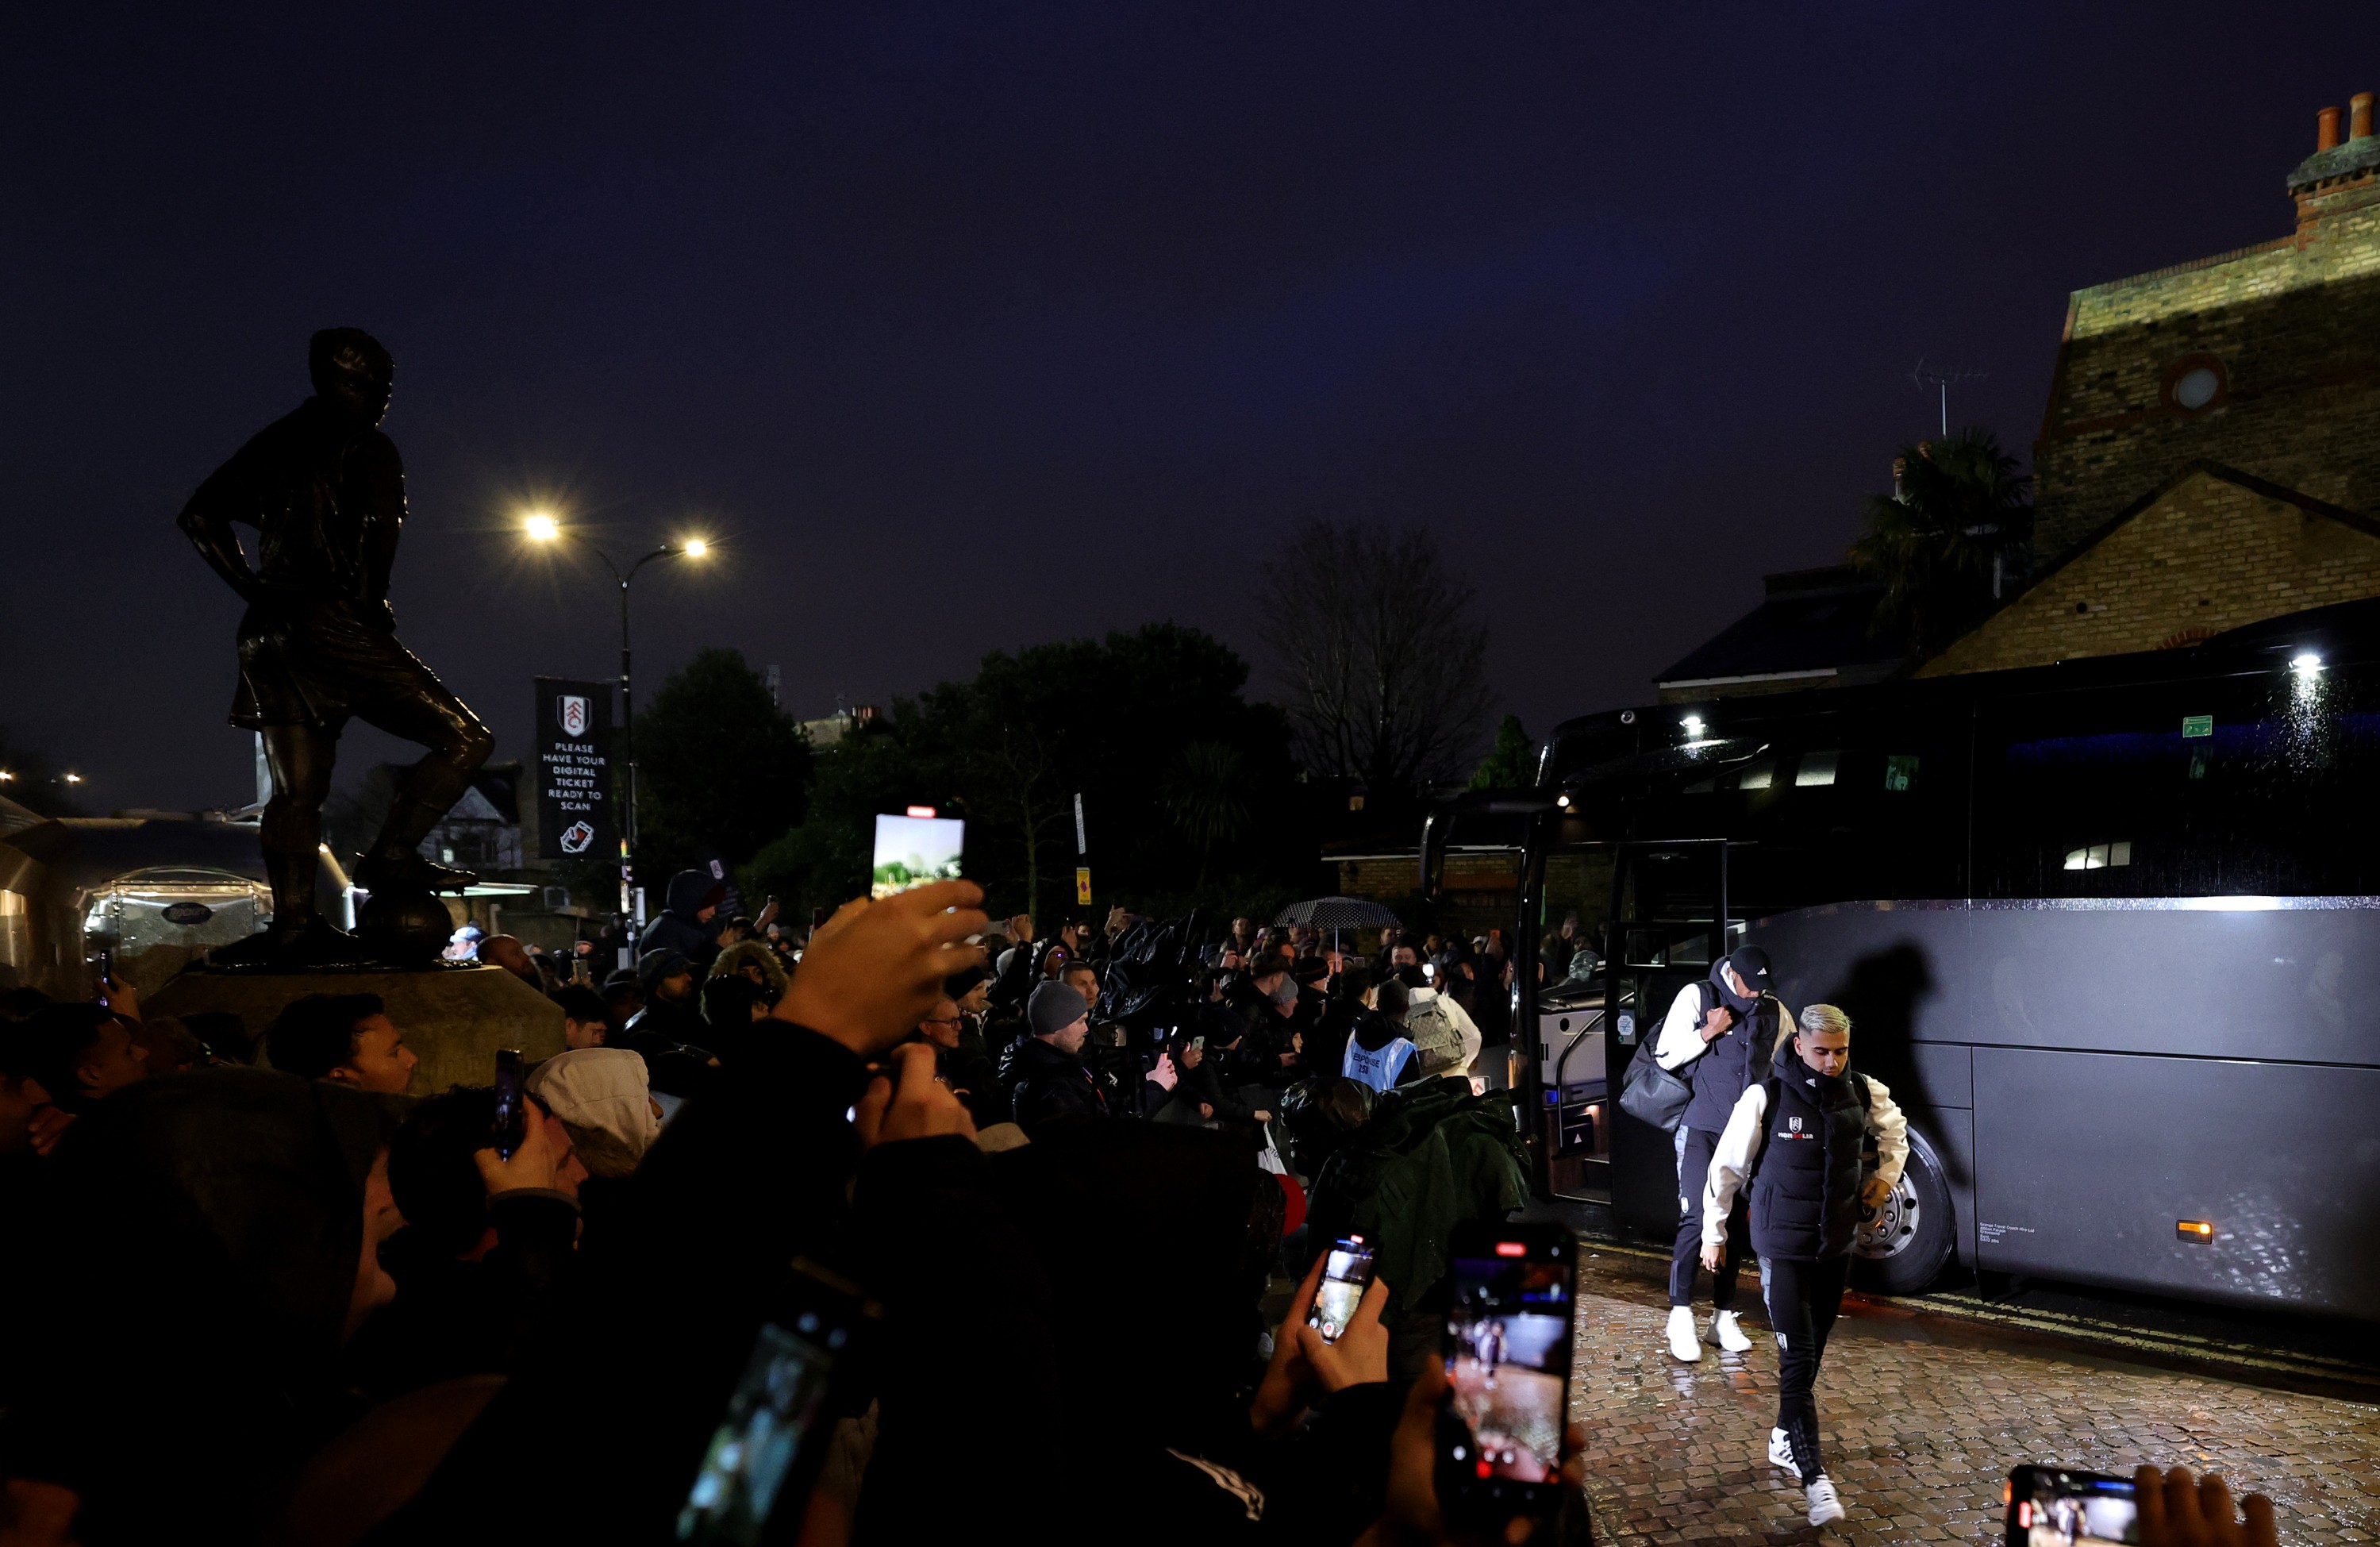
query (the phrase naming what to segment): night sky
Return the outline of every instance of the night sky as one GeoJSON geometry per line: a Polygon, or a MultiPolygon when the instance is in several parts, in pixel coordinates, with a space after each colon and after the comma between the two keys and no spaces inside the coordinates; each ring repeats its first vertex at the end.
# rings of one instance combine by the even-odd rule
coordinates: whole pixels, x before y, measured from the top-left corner
{"type": "MultiPolygon", "coordinates": [[[[1755,602],[1763,571],[1836,562],[1899,442],[1929,433],[1937,408],[1908,379],[1919,357],[1985,373],[1951,407],[2030,457],[2069,290],[2286,233],[2285,172],[2313,148],[2315,110],[2380,86],[2380,18],[2351,6],[1845,6],[871,4],[844,6],[20,6],[1,30],[0,303],[0,725],[88,776],[87,805],[188,808],[249,798],[249,740],[226,725],[237,607],[172,525],[189,491],[249,435],[303,398],[306,335],[330,323],[371,329],[398,361],[389,430],[407,458],[412,512],[394,588],[401,635],[521,753],[534,676],[613,672],[617,615],[599,574],[523,551],[518,513],[544,501],[622,553],[691,531],[722,544],[708,566],[649,566],[635,600],[643,685],[711,643],[783,668],[785,706],[805,718],[968,674],[980,653],[1168,618],[1210,629],[1257,662],[1257,566],[1305,517],[1432,525],[1488,603],[1496,702],[1529,725],[1650,696],[1649,676],[1755,602]]],[[[345,776],[397,744],[355,732],[345,776]]]]}

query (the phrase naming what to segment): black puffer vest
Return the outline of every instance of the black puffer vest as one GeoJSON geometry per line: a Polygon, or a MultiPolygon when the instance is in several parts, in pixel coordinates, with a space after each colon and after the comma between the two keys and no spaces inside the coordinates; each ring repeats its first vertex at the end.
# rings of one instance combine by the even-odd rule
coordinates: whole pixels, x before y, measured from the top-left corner
{"type": "MultiPolygon", "coordinates": [[[[1681,1119],[1682,1127],[1721,1134],[1745,1090],[1759,1078],[1776,1046],[1780,1022],[1781,1005],[1774,996],[1762,995],[1748,1017],[1740,1018],[1725,1035],[1709,1044],[1707,1050],[1681,1071],[1693,1082],[1694,1094],[1681,1119]]],[[[1704,992],[1700,1003],[1703,1013],[1718,1001],[1717,989],[1708,982],[1696,986],[1704,992]]]]}
{"type": "Polygon", "coordinates": [[[1763,1083],[1767,1090],[1765,1140],[1753,1166],[1750,1187],[1751,1239],[1757,1255],[1807,1260],[1836,1257],[1848,1252],[1864,1216],[1860,1203],[1862,1151],[1868,1102],[1864,1078],[1849,1071],[1841,1079],[1824,1080],[1808,1068],[1788,1045],[1763,1083]]]}

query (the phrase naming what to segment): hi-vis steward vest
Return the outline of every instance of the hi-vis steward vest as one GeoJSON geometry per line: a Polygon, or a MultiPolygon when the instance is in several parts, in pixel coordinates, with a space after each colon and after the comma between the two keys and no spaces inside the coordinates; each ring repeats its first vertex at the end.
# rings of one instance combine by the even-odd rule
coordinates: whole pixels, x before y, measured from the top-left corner
{"type": "Polygon", "coordinates": [[[1378,1092],[1385,1092],[1395,1085],[1407,1059],[1415,1054],[1415,1042],[1402,1037],[1393,1039],[1377,1051],[1367,1051],[1352,1036],[1348,1041],[1342,1066],[1342,1075],[1365,1084],[1378,1092]]]}

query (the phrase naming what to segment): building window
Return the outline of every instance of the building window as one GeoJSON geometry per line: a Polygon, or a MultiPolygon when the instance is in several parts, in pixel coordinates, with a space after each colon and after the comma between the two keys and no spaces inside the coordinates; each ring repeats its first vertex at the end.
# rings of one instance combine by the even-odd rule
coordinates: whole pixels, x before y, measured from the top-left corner
{"type": "Polygon", "coordinates": [[[1888,756],[1884,779],[1884,789],[1893,792],[1905,792],[1912,788],[1921,759],[1916,755],[1892,754],[1888,756]]]}
{"type": "Polygon", "coordinates": [[[2228,391],[2228,375],[2220,359],[2212,354],[2195,353],[2181,357],[2169,366],[2164,377],[2162,397],[2167,408],[2184,414],[2195,415],[2220,405],[2228,391]]]}
{"type": "Polygon", "coordinates": [[[2069,851],[2065,856],[2063,869],[2070,871],[2131,866],[2131,844],[2127,840],[2095,845],[2069,851]]]}

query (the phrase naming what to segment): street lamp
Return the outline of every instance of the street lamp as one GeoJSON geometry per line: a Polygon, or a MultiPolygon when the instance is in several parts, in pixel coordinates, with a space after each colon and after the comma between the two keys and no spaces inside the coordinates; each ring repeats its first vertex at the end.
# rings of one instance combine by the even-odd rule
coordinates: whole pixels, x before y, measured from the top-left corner
{"type": "Polygon", "coordinates": [[[621,825],[621,912],[633,920],[634,854],[637,839],[637,765],[633,735],[632,664],[628,602],[632,579],[645,565],[658,558],[679,556],[700,559],[709,554],[710,544],[699,537],[658,545],[623,570],[606,553],[548,513],[537,510],[525,515],[524,533],[534,542],[569,541],[598,557],[615,579],[620,603],[622,734],[628,751],[623,765],[621,825]]]}

